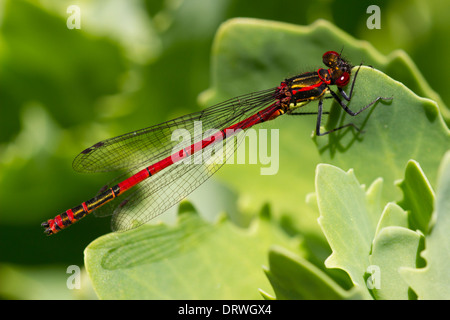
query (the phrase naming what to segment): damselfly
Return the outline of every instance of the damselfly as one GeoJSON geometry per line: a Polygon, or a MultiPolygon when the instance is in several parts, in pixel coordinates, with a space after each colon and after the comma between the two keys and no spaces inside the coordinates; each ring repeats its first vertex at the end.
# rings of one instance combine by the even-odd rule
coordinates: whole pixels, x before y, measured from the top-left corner
{"type": "Polygon", "coordinates": [[[350,102],[358,73],[362,64],[357,69],[348,95],[343,89],[349,82],[353,66],[335,51],[328,51],[323,56],[323,62],[328,68],[321,68],[313,72],[307,72],[285,80],[277,87],[240,96],[212,106],[203,110],[156,125],[99,142],[81,152],[74,160],[73,167],[78,172],[104,172],[116,170],[128,170],[129,177],[114,185],[103,188],[97,196],[72,208],[42,224],[47,235],[54,234],[67,227],[109,202],[122,195],[131,188],[135,189],[112,211],[112,227],[113,231],[133,229],[159,215],[180,201],[204,182],[223,165],[224,161],[209,161],[208,165],[182,164],[189,158],[200,152],[213,156],[217,144],[234,138],[233,148],[227,148],[223,156],[227,157],[233,154],[245,134],[245,130],[263,122],[272,120],[284,114],[293,115],[306,114],[298,112],[299,108],[312,101],[318,100],[318,107],[315,133],[320,136],[351,126],[360,131],[352,122],[325,132],[320,132],[323,109],[323,99],[334,98],[348,115],[355,116],[379,101],[392,99],[379,96],[356,112],[351,111],[344,100],[350,102]],[[204,130],[194,135],[192,143],[185,147],[177,149],[178,141],[171,141],[172,131],[179,129],[195,132],[195,123],[200,121],[204,130]],[[336,86],[339,94],[330,89],[332,85],[336,86]]]}

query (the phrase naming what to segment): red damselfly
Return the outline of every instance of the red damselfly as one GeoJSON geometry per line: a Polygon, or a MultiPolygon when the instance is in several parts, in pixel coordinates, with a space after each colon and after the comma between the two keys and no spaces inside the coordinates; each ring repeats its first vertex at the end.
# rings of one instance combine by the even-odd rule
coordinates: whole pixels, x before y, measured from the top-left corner
{"type": "Polygon", "coordinates": [[[335,51],[328,51],[323,56],[323,62],[328,68],[321,68],[313,72],[307,72],[285,80],[277,87],[240,96],[212,106],[201,111],[187,115],[153,126],[99,142],[81,152],[74,160],[73,167],[78,172],[106,172],[116,170],[128,170],[129,177],[112,186],[103,188],[97,196],[41,224],[47,235],[54,234],[76,222],[91,212],[99,212],[98,208],[120,196],[130,189],[135,189],[113,210],[108,213],[113,215],[111,228],[115,231],[132,229],[154,218],[179,202],[200,185],[223,165],[224,161],[214,162],[204,165],[177,165],[201,151],[212,155],[214,146],[227,140],[234,139],[234,148],[227,148],[224,157],[232,155],[245,134],[245,130],[256,125],[276,118],[284,114],[293,115],[301,115],[306,113],[297,112],[299,108],[312,101],[318,100],[317,118],[315,132],[320,136],[351,126],[360,131],[352,122],[325,132],[320,132],[323,109],[323,99],[332,98],[351,116],[357,115],[380,100],[391,100],[379,96],[356,112],[351,111],[344,100],[350,102],[358,72],[362,64],[356,70],[348,96],[343,89],[349,82],[353,66],[335,51]],[[178,141],[170,140],[173,131],[179,129],[194,131],[194,123],[201,121],[203,128],[210,129],[207,134],[203,131],[193,136],[193,143],[185,147],[176,149],[178,141]],[[336,85],[339,95],[329,87],[336,85]],[[145,199],[151,200],[141,204],[145,199]]]}

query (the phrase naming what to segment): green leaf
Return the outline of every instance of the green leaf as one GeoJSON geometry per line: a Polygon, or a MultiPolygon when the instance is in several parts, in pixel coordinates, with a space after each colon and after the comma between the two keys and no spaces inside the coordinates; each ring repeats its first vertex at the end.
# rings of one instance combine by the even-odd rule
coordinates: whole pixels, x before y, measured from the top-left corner
{"type": "Polygon", "coordinates": [[[381,229],[373,241],[373,249],[369,260],[371,264],[369,269],[373,271],[371,276],[372,284],[372,293],[376,299],[409,299],[409,286],[402,278],[398,271],[402,267],[415,267],[421,237],[418,233],[403,227],[393,226],[389,226],[381,229]]]}
{"type": "Polygon", "coordinates": [[[401,227],[408,228],[408,219],[407,214],[401,207],[394,203],[388,203],[384,209],[382,213],[381,217],[378,223],[376,232],[377,236],[383,228],[391,226],[396,226],[401,227]]]}
{"type": "Polygon", "coordinates": [[[376,180],[365,193],[351,170],[347,172],[330,165],[320,164],[317,169],[316,178],[316,190],[320,214],[319,223],[332,249],[332,253],[324,263],[329,268],[338,268],[347,272],[355,286],[365,298],[370,298],[368,288],[375,299],[406,299],[410,298],[409,286],[402,278],[399,272],[400,267],[417,267],[418,252],[421,247],[421,237],[419,233],[409,230],[406,212],[395,203],[388,203],[381,214],[380,204],[381,180],[376,180]]]}
{"type": "MultiPolygon", "coordinates": [[[[436,179],[435,168],[443,154],[450,145],[450,133],[439,113],[436,103],[417,96],[401,83],[374,69],[362,67],[358,76],[352,101],[349,106],[353,110],[357,110],[378,96],[395,97],[390,103],[379,103],[369,110],[354,118],[344,114],[336,104],[332,105],[328,129],[337,124],[352,122],[365,131],[359,134],[352,129],[342,130],[324,137],[310,138],[317,122],[314,116],[296,117],[284,116],[258,127],[273,130],[279,130],[279,151],[273,160],[278,162],[278,172],[272,176],[262,176],[260,170],[263,165],[226,165],[216,176],[234,188],[247,205],[245,211],[255,211],[268,201],[275,214],[291,215],[292,221],[296,221],[296,228],[302,232],[320,232],[315,221],[317,215],[302,201],[314,188],[314,171],[317,164],[323,162],[332,164],[347,170],[354,167],[362,184],[369,184],[381,176],[385,185],[381,198],[384,202],[396,200],[401,196],[393,182],[403,177],[405,163],[410,159],[418,160],[433,187],[436,179]]],[[[278,85],[280,81],[294,74],[322,67],[321,56],[326,51],[344,49],[343,54],[356,64],[362,61],[382,70],[388,70],[406,82],[412,78],[417,91],[426,94],[426,84],[406,55],[397,53],[384,57],[367,43],[356,40],[327,22],[321,21],[306,27],[254,19],[232,19],[222,25],[215,38],[212,54],[212,87],[201,96],[201,103],[206,106],[234,96],[278,85]]],[[[313,102],[302,108],[306,111],[316,111],[317,103],[313,102]]]]}
{"type": "Polygon", "coordinates": [[[433,102],[416,96],[400,83],[381,77],[369,77],[357,82],[359,87],[365,87],[364,83],[368,80],[366,92],[355,97],[352,103],[354,111],[372,100],[374,96],[381,94],[395,97],[390,105],[380,104],[371,110],[364,116],[357,119],[351,119],[347,116],[337,124],[352,122],[366,132],[362,134],[354,134],[349,131],[338,132],[324,139],[316,139],[319,147],[323,151],[322,156],[324,161],[336,165],[345,170],[353,168],[359,173],[359,178],[362,183],[369,183],[378,177],[382,177],[385,183],[383,199],[387,201],[392,201],[400,196],[399,191],[393,183],[403,177],[405,163],[411,159],[418,161],[432,183],[437,179],[435,170],[442,156],[450,146],[450,131],[446,127],[438,111],[437,106],[433,102]]]}
{"type": "Polygon", "coordinates": [[[421,255],[425,259],[427,264],[425,268],[416,269],[406,268],[401,270],[401,275],[412,288],[417,295],[419,299],[450,299],[450,275],[448,271],[450,268],[450,239],[449,235],[450,225],[450,151],[448,151],[443,159],[439,171],[439,179],[436,191],[436,198],[434,207],[433,218],[435,223],[426,239],[425,248],[421,255]]]}
{"type": "Polygon", "coordinates": [[[288,246],[290,241],[272,222],[265,219],[256,219],[248,229],[239,228],[224,218],[213,224],[206,222],[191,210],[181,214],[178,223],[173,226],[162,224],[152,226],[146,225],[130,232],[109,234],[99,238],[90,244],[85,251],[85,263],[87,271],[92,280],[94,289],[100,298],[105,299],[259,299],[258,287],[268,292],[269,285],[260,266],[266,263],[268,249],[273,243],[288,246]]]}
{"type": "Polygon", "coordinates": [[[283,248],[277,247],[273,247],[269,252],[269,269],[266,270],[266,274],[275,292],[277,299],[348,299],[355,299],[360,298],[364,295],[356,289],[346,291],[324,272],[306,260],[283,248]]]}
{"type": "Polygon", "coordinates": [[[419,164],[415,160],[410,160],[407,165],[404,179],[397,184],[401,189],[403,193],[403,199],[397,203],[403,208],[409,212],[410,224],[410,229],[419,229],[425,234],[427,234],[431,216],[433,211],[434,193],[426,177],[419,164]]]}
{"type": "MultiPolygon", "coordinates": [[[[316,190],[320,214],[319,223],[328,241],[333,252],[324,263],[329,268],[340,268],[348,273],[354,285],[360,288],[365,288],[364,275],[370,264],[368,259],[376,228],[376,224],[369,213],[373,211],[374,204],[367,201],[370,196],[370,191],[367,196],[351,170],[347,173],[331,165],[322,164],[317,167],[316,178],[316,190]]],[[[370,299],[369,291],[365,290],[365,297],[370,299]]],[[[369,188],[373,190],[377,188],[369,188]]]]}

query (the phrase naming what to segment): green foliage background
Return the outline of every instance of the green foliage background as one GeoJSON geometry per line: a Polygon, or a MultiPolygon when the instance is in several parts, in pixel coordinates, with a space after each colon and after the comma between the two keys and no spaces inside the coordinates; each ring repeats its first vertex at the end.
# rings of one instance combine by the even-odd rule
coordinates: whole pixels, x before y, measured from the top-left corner
{"type": "MultiPolygon", "coordinates": [[[[367,30],[365,9],[372,3],[364,1],[291,1],[263,1],[255,5],[254,1],[225,0],[153,1],[38,1],[4,0],[0,4],[0,297],[5,298],[33,299],[96,298],[96,294],[90,290],[89,278],[83,273],[83,290],[68,290],[66,268],[70,265],[84,266],[83,251],[93,240],[109,232],[109,219],[88,218],[55,237],[44,237],[39,223],[89,198],[114,175],[82,175],[72,172],[71,163],[75,155],[95,142],[198,110],[208,104],[241,92],[235,89],[256,90],[276,85],[284,77],[317,67],[307,48],[299,48],[294,36],[268,51],[255,51],[261,58],[270,60],[278,52],[286,53],[278,74],[267,74],[255,64],[251,69],[259,73],[227,74],[227,64],[213,65],[221,49],[213,46],[213,38],[222,23],[233,17],[250,17],[290,23],[297,25],[308,25],[322,18],[354,37],[370,42],[378,52],[366,48],[365,54],[373,61],[365,61],[395,79],[400,79],[418,95],[436,100],[445,120],[449,123],[450,92],[447,88],[450,65],[445,63],[450,27],[448,16],[449,4],[441,1],[380,1],[382,24],[380,30],[367,30]],[[81,30],[70,30],[66,27],[67,7],[73,3],[81,7],[81,30]],[[402,49],[407,53],[390,63],[395,67],[389,68],[386,57],[395,49],[402,49]],[[411,71],[419,78],[408,77],[411,71]]],[[[303,150],[329,150],[322,140],[310,140],[302,145],[295,145],[296,139],[286,136],[288,148],[282,150],[294,180],[296,170],[308,172],[294,182],[299,192],[285,200],[280,186],[293,183],[283,176],[270,182],[270,177],[252,184],[251,177],[260,178],[257,167],[243,176],[242,169],[227,168],[201,192],[217,198],[213,204],[200,211],[201,201],[191,200],[199,211],[207,212],[226,209],[227,213],[238,212],[254,215],[262,211],[286,213],[299,202],[304,203],[306,195],[314,190],[315,157],[303,152],[300,160],[297,147],[303,150]],[[270,194],[261,189],[261,185],[273,183],[270,194]],[[246,178],[245,191],[235,181],[246,178]]],[[[302,218],[303,234],[314,237],[320,230],[312,213],[310,218],[302,218]]],[[[400,193],[389,180],[385,185],[385,194],[395,194],[389,201],[402,199],[400,193]]],[[[348,156],[354,155],[355,163],[336,163],[346,170],[362,163],[349,144],[348,156]]],[[[437,179],[437,167],[428,165],[425,173],[435,188],[437,179]]],[[[302,134],[309,134],[314,126],[314,119],[302,119],[298,126],[303,126],[302,134]]],[[[360,53],[356,47],[345,47],[344,51],[357,64],[360,53]]],[[[338,274],[342,287],[350,288],[349,279],[338,274]]],[[[360,182],[369,185],[382,173],[374,172],[374,176],[360,182]]],[[[308,257],[313,261],[327,258],[330,252],[324,251],[321,257],[308,257]]],[[[262,222],[259,231],[263,234],[272,228],[262,222]]],[[[324,157],[333,160],[333,152],[327,151],[324,157]]],[[[399,149],[393,148],[382,156],[394,153],[399,149]]],[[[399,172],[392,180],[401,178],[404,172],[399,172]]],[[[377,111],[390,106],[378,105],[377,111]]],[[[370,170],[374,168],[371,163],[365,163],[370,170]]],[[[287,236],[275,234],[274,239],[287,236]]],[[[289,221],[288,226],[300,227],[289,221]]],[[[97,241],[91,248],[100,247],[97,241]]]]}

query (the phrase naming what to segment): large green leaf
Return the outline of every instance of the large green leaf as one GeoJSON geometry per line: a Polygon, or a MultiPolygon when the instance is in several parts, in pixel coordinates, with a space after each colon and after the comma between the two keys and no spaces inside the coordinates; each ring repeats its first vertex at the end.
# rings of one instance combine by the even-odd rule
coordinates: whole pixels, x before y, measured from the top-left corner
{"type": "Polygon", "coordinates": [[[267,263],[267,252],[272,244],[289,245],[289,239],[269,220],[262,218],[255,220],[248,229],[241,229],[225,218],[213,224],[206,222],[193,211],[189,209],[181,214],[176,225],[170,226],[163,224],[151,226],[147,225],[130,232],[109,234],[99,238],[90,244],[85,251],[85,261],[86,269],[92,280],[94,289],[100,298],[105,299],[252,299],[261,298],[258,292],[258,287],[268,292],[270,287],[260,266],[267,263]]]}
{"type": "MultiPolygon", "coordinates": [[[[401,195],[392,182],[402,178],[405,164],[410,158],[419,161],[432,186],[436,180],[436,168],[442,155],[450,146],[450,135],[434,102],[419,97],[402,84],[374,69],[362,67],[359,74],[350,108],[356,111],[378,96],[393,97],[390,103],[380,103],[355,118],[348,116],[339,120],[339,106],[333,105],[329,128],[351,121],[365,131],[357,134],[352,129],[339,131],[324,137],[310,138],[315,126],[315,116],[295,117],[284,116],[266,124],[263,128],[279,130],[279,168],[275,176],[265,176],[260,174],[261,165],[227,165],[217,176],[238,191],[239,196],[244,199],[248,210],[255,210],[268,200],[276,214],[282,213],[293,215],[299,229],[305,232],[318,232],[313,213],[299,199],[305,198],[308,193],[314,190],[313,177],[315,166],[321,162],[331,163],[347,170],[354,167],[361,182],[367,184],[382,176],[385,182],[382,199],[396,200],[401,195]]],[[[275,86],[283,79],[298,72],[321,68],[321,55],[328,50],[339,50],[344,47],[343,54],[356,64],[362,61],[382,70],[389,69],[392,74],[402,74],[401,79],[414,79],[423,94],[426,86],[405,53],[397,53],[385,58],[367,43],[356,40],[324,21],[319,21],[308,27],[304,27],[252,19],[233,19],[222,25],[215,39],[212,55],[212,87],[202,95],[202,104],[208,105],[228,97],[275,86]]],[[[305,111],[314,111],[317,106],[314,102],[305,107],[305,111]]]]}
{"type": "MultiPolygon", "coordinates": [[[[321,215],[319,219],[319,223],[328,241],[333,252],[324,263],[329,268],[338,268],[347,272],[356,287],[365,288],[365,283],[364,275],[370,265],[369,256],[376,227],[376,220],[371,217],[374,205],[368,202],[364,191],[351,170],[347,173],[335,167],[328,165],[319,165],[317,169],[316,182],[318,204],[321,215]]],[[[370,193],[377,192],[378,188],[370,188],[367,197],[368,199],[370,193]]],[[[370,294],[366,289],[366,299],[370,294]]],[[[380,211],[377,216],[382,216],[380,211]]]]}
{"type": "Polygon", "coordinates": [[[381,213],[379,202],[373,201],[381,191],[381,184],[378,179],[365,193],[352,171],[346,172],[332,165],[318,165],[316,180],[317,196],[320,213],[319,222],[333,252],[324,263],[330,268],[338,268],[347,272],[355,286],[359,288],[364,298],[369,298],[371,293],[376,299],[408,299],[410,296],[408,284],[401,277],[399,269],[403,267],[416,267],[417,259],[420,246],[420,234],[408,228],[407,216],[404,210],[394,203],[388,203],[381,213]]]}
{"type": "Polygon", "coordinates": [[[415,297],[408,285],[399,272],[401,268],[418,266],[418,252],[422,247],[420,234],[409,229],[407,213],[395,203],[388,203],[382,210],[379,196],[382,191],[382,182],[379,178],[365,192],[352,171],[347,172],[330,165],[322,164],[317,167],[316,176],[316,195],[320,214],[319,223],[333,253],[326,259],[325,264],[330,269],[322,270],[304,259],[287,250],[273,249],[269,255],[269,268],[266,272],[275,292],[277,299],[309,299],[313,298],[332,299],[358,298],[367,299],[407,299],[415,297]],[[353,286],[337,284],[336,275],[332,273],[332,269],[339,269],[346,272],[350,278],[353,286]]]}
{"type": "Polygon", "coordinates": [[[374,239],[372,253],[369,260],[372,272],[371,277],[372,290],[373,294],[376,299],[409,299],[409,286],[402,278],[399,272],[399,268],[410,267],[415,268],[420,242],[420,234],[404,227],[390,226],[382,229],[374,239]]]}
{"type": "Polygon", "coordinates": [[[418,269],[405,268],[401,271],[401,275],[417,294],[419,299],[450,299],[450,277],[448,271],[450,267],[450,239],[449,235],[450,221],[450,152],[447,152],[442,161],[439,171],[439,180],[436,192],[435,206],[433,215],[434,219],[432,228],[429,235],[426,239],[425,249],[421,255],[426,261],[426,267],[418,269]]]}
{"type": "Polygon", "coordinates": [[[266,275],[270,281],[275,293],[277,299],[355,299],[364,297],[364,292],[355,288],[348,291],[345,290],[323,271],[306,260],[283,248],[275,247],[269,251],[269,267],[266,271],[266,275]]]}
{"type": "Polygon", "coordinates": [[[410,212],[410,223],[412,229],[420,229],[424,234],[428,233],[428,229],[433,208],[434,194],[430,185],[419,164],[416,161],[412,160],[408,162],[405,173],[405,178],[397,185],[401,188],[404,195],[402,201],[398,202],[401,207],[410,212]],[[416,196],[420,193],[420,197],[416,196]]]}

